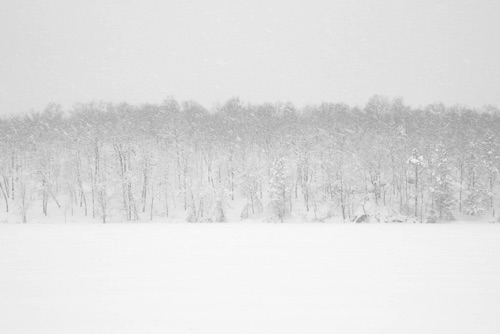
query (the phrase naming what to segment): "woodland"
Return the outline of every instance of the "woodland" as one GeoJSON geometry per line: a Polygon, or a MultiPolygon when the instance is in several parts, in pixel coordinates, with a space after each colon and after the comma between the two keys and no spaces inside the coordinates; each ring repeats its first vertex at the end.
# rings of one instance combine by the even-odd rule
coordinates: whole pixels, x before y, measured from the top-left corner
{"type": "Polygon", "coordinates": [[[209,110],[194,101],[180,102],[171,97],[159,104],[132,105],[127,103],[92,102],[76,104],[66,111],[59,104],[49,104],[43,111],[0,118],[0,211],[18,218],[18,222],[28,222],[35,215],[49,216],[63,212],[66,216],[87,217],[106,224],[111,218],[123,221],[167,220],[176,217],[188,222],[226,222],[250,219],[272,222],[300,221],[385,222],[412,222],[427,223],[453,221],[457,214],[497,221],[500,160],[500,110],[492,105],[478,109],[437,103],[417,108],[406,105],[402,98],[390,98],[375,95],[362,107],[338,103],[324,103],[297,108],[291,103],[245,103],[237,97],[216,105],[209,110]]]}

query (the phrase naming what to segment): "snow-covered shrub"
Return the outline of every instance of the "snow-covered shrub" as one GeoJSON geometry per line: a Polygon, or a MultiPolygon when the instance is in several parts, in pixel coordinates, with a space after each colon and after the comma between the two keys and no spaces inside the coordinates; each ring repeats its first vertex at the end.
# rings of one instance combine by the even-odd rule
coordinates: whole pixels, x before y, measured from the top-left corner
{"type": "Polygon", "coordinates": [[[469,188],[466,193],[466,197],[463,203],[463,208],[465,213],[469,215],[476,216],[480,216],[484,213],[487,208],[488,204],[488,194],[484,191],[480,189],[476,188],[469,188]]]}

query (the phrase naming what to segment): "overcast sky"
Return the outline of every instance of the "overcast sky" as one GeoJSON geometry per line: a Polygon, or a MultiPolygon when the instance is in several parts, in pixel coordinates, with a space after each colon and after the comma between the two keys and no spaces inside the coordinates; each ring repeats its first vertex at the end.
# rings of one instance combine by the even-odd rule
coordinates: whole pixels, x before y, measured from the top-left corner
{"type": "Polygon", "coordinates": [[[71,107],[73,103],[95,100],[159,103],[170,95],[180,100],[194,99],[207,107],[236,95],[248,102],[277,101],[290,101],[300,105],[325,101],[342,102],[363,106],[371,95],[402,96],[407,103],[416,106],[442,101],[447,104],[458,103],[478,107],[488,104],[500,105],[500,0],[463,0],[297,1],[290,0],[240,1],[162,1],[140,0],[31,1],[5,0],[0,2],[0,114],[42,109],[50,102],[60,103],[65,107],[71,107]]]}

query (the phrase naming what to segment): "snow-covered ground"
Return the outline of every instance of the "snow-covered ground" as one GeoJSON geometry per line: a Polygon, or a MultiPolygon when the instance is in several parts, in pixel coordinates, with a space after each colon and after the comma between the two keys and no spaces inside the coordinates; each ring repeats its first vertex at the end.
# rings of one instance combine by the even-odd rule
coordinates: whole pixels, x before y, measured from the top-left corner
{"type": "Polygon", "coordinates": [[[179,224],[137,223],[128,224],[0,224],[0,333],[239,333],[385,333],[500,333],[500,224],[242,224],[179,224]]]}

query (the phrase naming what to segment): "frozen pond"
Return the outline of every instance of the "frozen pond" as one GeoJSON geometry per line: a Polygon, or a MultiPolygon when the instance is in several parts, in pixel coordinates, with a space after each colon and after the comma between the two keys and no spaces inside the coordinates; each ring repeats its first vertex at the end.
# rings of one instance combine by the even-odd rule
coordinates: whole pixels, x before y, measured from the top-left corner
{"type": "Polygon", "coordinates": [[[456,333],[500,333],[500,225],[490,224],[372,224],[180,224],[139,223],[135,224],[0,224],[0,333],[273,333],[456,333]]]}

